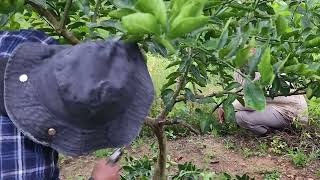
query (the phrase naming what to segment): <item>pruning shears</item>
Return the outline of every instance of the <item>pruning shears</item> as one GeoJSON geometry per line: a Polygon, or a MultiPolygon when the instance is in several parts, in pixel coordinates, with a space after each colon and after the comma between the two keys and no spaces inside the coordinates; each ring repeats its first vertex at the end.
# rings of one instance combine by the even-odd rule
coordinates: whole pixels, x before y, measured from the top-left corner
{"type": "Polygon", "coordinates": [[[108,158],[107,163],[108,164],[116,164],[119,160],[123,154],[125,148],[124,147],[116,149],[112,155],[108,158]]]}

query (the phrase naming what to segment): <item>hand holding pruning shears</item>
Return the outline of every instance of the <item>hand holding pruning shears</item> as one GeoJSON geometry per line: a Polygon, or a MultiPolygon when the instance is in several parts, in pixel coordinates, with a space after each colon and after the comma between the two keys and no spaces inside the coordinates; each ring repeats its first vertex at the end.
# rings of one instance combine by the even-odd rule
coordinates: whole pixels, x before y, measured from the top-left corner
{"type": "Polygon", "coordinates": [[[120,173],[119,173],[121,169],[119,165],[117,163],[121,157],[123,153],[124,148],[119,148],[106,160],[101,160],[97,162],[92,173],[92,175],[91,179],[96,180],[119,180],[120,178],[120,173]]]}

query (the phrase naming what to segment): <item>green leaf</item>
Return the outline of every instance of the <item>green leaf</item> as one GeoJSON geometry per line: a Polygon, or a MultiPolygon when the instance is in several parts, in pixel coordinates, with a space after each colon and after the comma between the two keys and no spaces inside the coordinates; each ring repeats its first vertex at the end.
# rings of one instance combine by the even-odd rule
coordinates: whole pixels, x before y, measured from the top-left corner
{"type": "MultiPolygon", "coordinates": [[[[190,0],[183,2],[179,1],[178,0],[176,5],[181,7],[175,7],[173,8],[178,8],[177,11],[173,11],[176,12],[178,11],[178,15],[177,15],[173,18],[174,17],[170,18],[170,24],[174,27],[176,23],[177,25],[176,21],[181,21],[179,20],[185,18],[190,17],[194,17],[201,16],[203,11],[204,6],[207,1],[208,0],[190,0]]],[[[176,14],[171,14],[174,15],[176,14]]]]}
{"type": "Polygon", "coordinates": [[[258,66],[258,69],[261,75],[261,79],[263,84],[266,85],[271,85],[275,77],[274,71],[270,61],[271,61],[271,52],[270,47],[267,47],[264,52],[261,58],[261,60],[258,66]]]}
{"type": "Polygon", "coordinates": [[[167,76],[166,79],[175,79],[181,75],[181,73],[179,72],[173,72],[167,76]]]}
{"type": "Polygon", "coordinates": [[[223,103],[224,116],[226,120],[230,122],[235,121],[235,111],[234,107],[232,103],[235,101],[236,97],[236,95],[230,94],[227,98],[223,103]]]}
{"type": "Polygon", "coordinates": [[[251,47],[249,47],[239,50],[236,56],[235,62],[235,66],[239,68],[246,64],[248,61],[250,57],[250,51],[251,47]]]}
{"type": "Polygon", "coordinates": [[[122,26],[118,21],[114,20],[107,20],[103,21],[99,23],[93,23],[89,24],[89,27],[92,28],[99,28],[107,30],[114,29],[119,30],[117,31],[121,31],[123,32],[124,30],[122,26]]]}
{"type": "Polygon", "coordinates": [[[180,21],[176,22],[176,25],[171,28],[169,32],[168,36],[170,39],[174,39],[178,37],[180,37],[197,29],[203,26],[208,23],[209,18],[204,16],[199,16],[201,17],[192,17],[180,19],[180,21]]]}
{"type": "Polygon", "coordinates": [[[12,13],[18,10],[20,10],[21,6],[22,8],[25,2],[24,0],[1,0],[0,3],[0,14],[7,14],[12,13]]]}
{"type": "Polygon", "coordinates": [[[168,88],[172,85],[176,83],[175,79],[170,79],[167,83],[162,86],[161,90],[164,90],[168,88]]]}
{"type": "Polygon", "coordinates": [[[176,51],[175,47],[173,46],[171,42],[167,39],[162,37],[155,37],[155,40],[162,45],[168,50],[168,54],[170,55],[175,53],[176,51]]]}
{"type": "Polygon", "coordinates": [[[233,82],[229,84],[227,85],[229,86],[225,87],[226,92],[227,91],[230,91],[237,88],[241,87],[241,84],[237,82],[233,82]]]}
{"type": "Polygon", "coordinates": [[[165,4],[163,0],[138,0],[135,6],[136,8],[142,12],[146,13],[150,13],[154,15],[162,25],[164,29],[167,25],[167,12],[165,4]]]}
{"type": "Polygon", "coordinates": [[[171,89],[166,89],[161,92],[161,97],[166,107],[167,112],[168,111],[172,111],[171,110],[173,106],[173,103],[171,103],[173,94],[174,94],[174,91],[171,89]]]}
{"type": "Polygon", "coordinates": [[[128,32],[128,33],[138,35],[149,34],[153,34],[160,35],[160,28],[158,23],[157,25],[157,21],[156,18],[152,14],[146,13],[136,13],[125,16],[122,19],[122,23],[124,27],[128,32]]]}
{"type": "Polygon", "coordinates": [[[211,39],[206,42],[204,44],[205,49],[209,50],[213,50],[217,48],[218,43],[218,39],[211,39]]]}
{"type": "Polygon", "coordinates": [[[279,80],[280,86],[280,92],[285,96],[287,96],[290,92],[290,86],[289,85],[285,80],[281,79],[279,80]]]}
{"type": "Polygon", "coordinates": [[[170,69],[169,68],[180,64],[182,62],[180,61],[174,61],[170,63],[166,68],[166,69],[170,69]]]}
{"type": "Polygon", "coordinates": [[[244,88],[244,98],[246,107],[252,108],[258,111],[262,111],[265,109],[266,105],[266,100],[263,92],[259,86],[258,82],[246,81],[244,88]]]}
{"type": "Polygon", "coordinates": [[[236,98],[240,104],[244,107],[245,107],[245,102],[243,98],[244,97],[237,96],[237,98],[236,98]]]}
{"type": "Polygon", "coordinates": [[[278,15],[276,21],[275,20],[276,26],[276,28],[278,36],[282,36],[281,35],[286,33],[288,28],[288,23],[286,18],[282,15],[278,15]]]}
{"type": "Polygon", "coordinates": [[[302,64],[298,63],[300,64],[291,65],[286,67],[285,70],[286,73],[294,73],[298,72],[296,73],[303,71],[308,68],[308,65],[306,64],[302,64]]]}
{"type": "Polygon", "coordinates": [[[229,19],[224,27],[220,37],[219,39],[218,46],[217,48],[220,49],[224,47],[227,41],[228,37],[228,32],[229,34],[228,28],[231,21],[231,19],[229,19]]]}
{"type": "Polygon", "coordinates": [[[173,20],[177,17],[180,12],[182,7],[183,7],[184,4],[188,2],[188,0],[171,0],[170,3],[171,10],[170,13],[170,24],[171,24],[173,20]]]}
{"type": "Polygon", "coordinates": [[[192,65],[190,68],[190,71],[192,75],[195,79],[196,80],[195,83],[196,83],[202,87],[205,87],[207,83],[205,78],[202,77],[200,72],[198,68],[196,66],[192,65]]]}
{"type": "Polygon", "coordinates": [[[196,100],[194,95],[192,91],[190,89],[186,88],[185,89],[185,95],[184,95],[187,101],[188,100],[194,102],[196,100]]]}
{"type": "Polygon", "coordinates": [[[113,18],[120,19],[125,16],[129,15],[133,13],[135,13],[135,11],[131,9],[127,9],[123,8],[125,9],[121,9],[110,11],[109,16],[113,18]]]}
{"type": "Polygon", "coordinates": [[[286,58],[285,60],[281,61],[279,61],[276,65],[278,66],[274,66],[275,70],[276,73],[280,73],[280,72],[283,68],[286,63],[291,55],[291,53],[289,53],[286,58]]]}
{"type": "Polygon", "coordinates": [[[280,82],[278,77],[276,76],[272,84],[272,86],[270,90],[269,89],[269,94],[271,97],[275,97],[278,93],[278,92],[280,89],[280,82]]]}
{"type": "Polygon", "coordinates": [[[249,61],[249,73],[250,75],[254,75],[256,71],[257,67],[257,66],[261,60],[262,50],[261,48],[256,48],[256,52],[255,52],[254,56],[251,57],[249,61]]]}
{"type": "Polygon", "coordinates": [[[230,53],[231,49],[230,47],[227,47],[220,49],[218,53],[219,54],[219,58],[222,59],[224,58],[230,53]]]}
{"type": "Polygon", "coordinates": [[[307,48],[318,47],[320,46],[320,37],[316,37],[312,39],[305,42],[305,45],[307,48]]]}

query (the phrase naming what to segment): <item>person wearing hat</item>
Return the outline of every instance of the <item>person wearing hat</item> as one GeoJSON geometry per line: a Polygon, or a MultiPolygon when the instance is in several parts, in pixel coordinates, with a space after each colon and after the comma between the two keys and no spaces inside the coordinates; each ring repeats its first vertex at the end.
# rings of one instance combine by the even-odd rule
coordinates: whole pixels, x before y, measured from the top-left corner
{"type": "MultiPolygon", "coordinates": [[[[73,156],[85,155],[102,148],[110,148],[121,147],[129,145],[139,133],[153,100],[154,88],[142,54],[136,44],[110,40],[108,41],[86,42],[74,46],[66,45],[58,45],[56,41],[42,32],[33,30],[21,30],[12,32],[0,31],[0,58],[3,82],[1,88],[3,101],[1,105],[0,128],[0,179],[59,179],[58,160],[58,153],[73,156]]],[[[92,173],[93,179],[119,179],[119,166],[106,165],[106,161],[99,161],[92,173]]]]}

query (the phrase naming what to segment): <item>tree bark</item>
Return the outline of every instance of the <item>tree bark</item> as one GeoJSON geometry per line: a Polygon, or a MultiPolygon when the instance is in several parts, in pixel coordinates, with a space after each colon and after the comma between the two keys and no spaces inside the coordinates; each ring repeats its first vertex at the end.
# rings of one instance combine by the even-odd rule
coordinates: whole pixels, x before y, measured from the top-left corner
{"type": "Polygon", "coordinates": [[[157,165],[155,168],[155,171],[153,176],[153,180],[166,180],[166,172],[167,154],[167,140],[164,129],[163,125],[162,125],[158,123],[156,125],[155,123],[153,130],[157,138],[159,147],[159,151],[157,165]]]}

